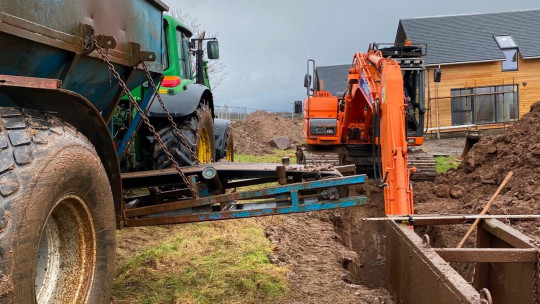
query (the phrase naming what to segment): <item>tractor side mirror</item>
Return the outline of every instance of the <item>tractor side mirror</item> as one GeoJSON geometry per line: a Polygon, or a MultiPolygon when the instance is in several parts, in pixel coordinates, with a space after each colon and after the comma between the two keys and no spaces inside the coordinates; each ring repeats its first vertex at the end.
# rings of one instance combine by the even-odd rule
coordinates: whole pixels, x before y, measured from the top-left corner
{"type": "Polygon", "coordinates": [[[294,114],[301,114],[302,112],[302,101],[300,100],[298,100],[294,102],[294,114]]]}
{"type": "Polygon", "coordinates": [[[217,40],[207,41],[207,50],[208,58],[211,59],[218,59],[219,57],[219,49],[218,42],[217,40]]]}
{"type": "Polygon", "coordinates": [[[438,83],[439,82],[441,81],[441,75],[442,73],[440,68],[438,68],[434,70],[434,82],[438,83]]]}
{"type": "Polygon", "coordinates": [[[311,84],[311,75],[307,74],[306,74],[304,78],[304,87],[308,89],[310,88],[311,84]]]}

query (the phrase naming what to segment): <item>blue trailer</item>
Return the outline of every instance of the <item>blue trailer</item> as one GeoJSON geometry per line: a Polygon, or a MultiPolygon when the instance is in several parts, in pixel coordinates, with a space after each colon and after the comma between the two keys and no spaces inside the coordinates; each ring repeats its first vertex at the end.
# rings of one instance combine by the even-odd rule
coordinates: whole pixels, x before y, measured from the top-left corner
{"type": "MultiPolygon", "coordinates": [[[[159,83],[163,74],[163,12],[169,8],[158,0],[112,0],[106,1],[84,0],[13,0],[0,3],[0,303],[109,303],[114,273],[115,245],[115,230],[124,227],[228,219],[329,209],[359,205],[365,202],[365,196],[349,197],[347,185],[363,183],[364,176],[342,177],[343,170],[306,170],[302,167],[289,165],[217,163],[161,170],[121,173],[117,151],[108,127],[115,110],[126,92],[147,83],[159,83]],[[230,191],[237,187],[273,182],[279,182],[277,187],[241,192],[230,191]],[[142,194],[125,196],[123,190],[149,188],[142,194]],[[148,67],[149,78],[142,67],[143,63],[148,67]]],[[[147,105],[158,95],[152,85],[147,85],[147,92],[140,104],[147,105]]]]}

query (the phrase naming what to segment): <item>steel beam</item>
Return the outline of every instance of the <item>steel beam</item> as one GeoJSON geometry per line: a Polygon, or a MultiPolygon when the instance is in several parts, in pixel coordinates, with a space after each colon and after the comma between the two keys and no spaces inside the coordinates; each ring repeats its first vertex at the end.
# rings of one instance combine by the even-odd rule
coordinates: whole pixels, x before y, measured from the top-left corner
{"type": "Polygon", "coordinates": [[[434,248],[435,252],[447,262],[471,262],[494,263],[533,263],[537,261],[537,251],[533,248],[486,248],[434,248]]]}
{"type": "MultiPolygon", "coordinates": [[[[347,177],[323,179],[314,181],[290,184],[280,186],[240,192],[236,192],[210,196],[205,196],[189,199],[180,200],[154,205],[131,208],[125,210],[126,226],[141,226],[206,221],[274,215],[323,210],[356,206],[364,204],[368,199],[364,196],[357,196],[349,197],[346,190],[349,185],[358,184],[365,182],[365,174],[347,177]]],[[[128,200],[135,200],[144,201],[144,197],[128,198],[128,200]]]]}
{"type": "MultiPolygon", "coordinates": [[[[202,170],[209,166],[214,167],[217,171],[220,178],[225,181],[232,181],[253,179],[255,184],[261,183],[256,179],[264,179],[273,181],[277,181],[277,167],[283,165],[277,164],[251,163],[239,163],[220,162],[209,164],[203,164],[195,166],[181,167],[185,175],[199,175],[202,179],[202,170]]],[[[175,169],[164,169],[162,170],[155,170],[136,172],[123,173],[122,177],[123,189],[129,189],[147,187],[184,184],[175,169]]],[[[337,177],[342,176],[340,172],[336,170],[324,171],[308,170],[302,165],[291,165],[285,167],[287,177],[298,178],[318,178],[337,177]]],[[[224,183],[224,187],[231,188],[231,185],[224,183]]]]}

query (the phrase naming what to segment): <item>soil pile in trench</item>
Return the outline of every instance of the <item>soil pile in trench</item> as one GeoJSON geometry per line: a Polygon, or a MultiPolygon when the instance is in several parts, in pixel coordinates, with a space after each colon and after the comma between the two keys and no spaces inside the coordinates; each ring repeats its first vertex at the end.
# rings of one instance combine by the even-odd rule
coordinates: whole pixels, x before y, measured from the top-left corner
{"type": "MultiPolygon", "coordinates": [[[[390,295],[384,288],[384,283],[374,287],[357,280],[357,275],[353,270],[364,262],[364,257],[342,243],[349,241],[335,231],[335,215],[331,212],[317,212],[315,213],[289,215],[285,217],[282,225],[269,226],[265,231],[271,241],[277,245],[275,254],[271,256],[271,260],[279,265],[286,265],[289,269],[288,276],[292,297],[284,303],[304,304],[311,303],[344,303],[389,304],[393,303],[390,295]]],[[[384,269],[379,266],[377,270],[384,274],[384,269]]]]}
{"type": "Polygon", "coordinates": [[[269,226],[264,231],[277,248],[271,258],[272,262],[289,267],[288,274],[292,296],[286,303],[302,304],[306,303],[354,303],[387,304],[393,303],[392,298],[385,288],[384,247],[384,224],[379,222],[362,222],[360,218],[380,216],[384,214],[383,204],[379,204],[383,193],[370,182],[353,187],[350,194],[357,195],[361,193],[375,198],[364,206],[335,210],[283,216],[283,222],[269,226]]]}
{"type": "MultiPolygon", "coordinates": [[[[422,182],[414,185],[416,213],[442,213],[465,214],[478,214],[483,208],[510,171],[514,173],[508,184],[502,191],[487,214],[539,214],[540,206],[540,101],[531,106],[531,111],[524,116],[505,132],[495,137],[482,137],[469,153],[458,168],[443,175],[439,175],[434,182],[422,182]]],[[[457,227],[445,227],[446,231],[442,231],[435,227],[428,231],[435,246],[448,247],[455,247],[465,233],[467,227],[463,226],[457,227]]],[[[540,240],[540,221],[508,221],[506,222],[536,240],[540,240]]],[[[474,246],[474,237],[470,237],[468,246],[474,246]]]]}
{"type": "Polygon", "coordinates": [[[274,148],[268,143],[273,138],[281,136],[285,136],[290,140],[293,147],[303,143],[304,139],[302,128],[291,119],[287,119],[275,114],[269,113],[265,111],[257,111],[248,115],[245,121],[239,121],[233,122],[232,126],[234,137],[234,145],[235,153],[240,154],[260,155],[272,152],[274,148]]]}

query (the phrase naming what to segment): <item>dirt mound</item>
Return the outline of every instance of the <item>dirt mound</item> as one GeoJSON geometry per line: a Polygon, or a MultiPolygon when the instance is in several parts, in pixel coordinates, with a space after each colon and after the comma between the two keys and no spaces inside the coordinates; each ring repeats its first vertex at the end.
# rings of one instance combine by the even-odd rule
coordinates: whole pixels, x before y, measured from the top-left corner
{"type": "MultiPolygon", "coordinates": [[[[513,171],[514,175],[499,196],[490,210],[489,214],[538,214],[540,209],[540,143],[540,101],[531,106],[531,111],[524,116],[505,132],[495,137],[484,137],[473,148],[458,168],[436,178],[433,183],[423,182],[415,185],[415,204],[417,213],[445,213],[474,214],[479,213],[509,172],[513,171]]],[[[540,224],[537,220],[533,222],[519,222],[519,229],[534,238],[540,238],[540,224]]]]}
{"type": "Polygon", "coordinates": [[[235,153],[240,154],[261,155],[270,152],[274,149],[268,142],[276,137],[283,136],[287,137],[293,145],[293,149],[298,145],[304,142],[304,138],[301,126],[291,119],[287,119],[275,114],[269,113],[265,111],[257,111],[248,115],[245,121],[239,121],[233,122],[232,126],[234,134],[234,143],[235,153]]]}

